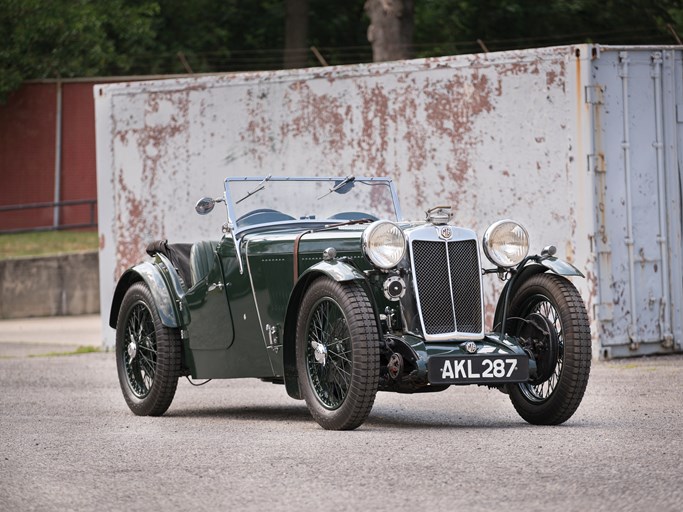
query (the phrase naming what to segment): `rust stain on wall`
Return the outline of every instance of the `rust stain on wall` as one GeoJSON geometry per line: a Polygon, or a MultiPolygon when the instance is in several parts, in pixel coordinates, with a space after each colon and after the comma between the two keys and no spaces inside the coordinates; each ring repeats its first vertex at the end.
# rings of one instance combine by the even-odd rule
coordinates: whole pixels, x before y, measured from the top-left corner
{"type": "Polygon", "coordinates": [[[164,217],[159,215],[160,207],[160,180],[173,181],[178,169],[167,165],[170,160],[180,161],[187,160],[189,129],[190,124],[189,115],[190,94],[194,88],[181,91],[157,91],[147,94],[144,106],[144,125],[130,128],[122,122],[115,126],[114,137],[127,147],[131,147],[137,153],[141,168],[136,172],[120,167],[117,172],[115,192],[115,222],[117,263],[115,273],[117,277],[128,267],[140,261],[144,256],[144,249],[151,238],[164,238],[164,217]],[[173,157],[168,156],[173,151],[173,157]]]}
{"type": "MultiPolygon", "coordinates": [[[[470,150],[480,141],[480,137],[471,130],[474,118],[484,112],[492,112],[491,94],[495,94],[491,87],[489,77],[475,70],[470,76],[456,75],[440,87],[427,88],[424,92],[426,99],[425,105],[426,117],[430,127],[441,137],[449,141],[452,157],[452,162],[447,164],[446,173],[456,186],[463,185],[472,169],[469,156],[470,150]]],[[[453,203],[457,202],[457,197],[451,193],[451,199],[453,203]]]]}
{"type": "Polygon", "coordinates": [[[549,88],[550,87],[554,84],[557,79],[558,75],[556,71],[554,70],[549,70],[546,74],[546,84],[549,88]]]}
{"type": "Polygon", "coordinates": [[[286,101],[293,101],[295,108],[289,111],[297,114],[293,116],[291,123],[285,122],[283,126],[286,133],[296,137],[307,135],[311,137],[315,145],[320,145],[331,151],[338,153],[342,151],[346,143],[344,127],[345,119],[350,113],[347,105],[343,105],[339,98],[329,94],[315,94],[307,83],[301,83],[296,89],[297,99],[288,96],[286,101]]]}
{"type": "MultiPolygon", "coordinates": [[[[164,171],[160,166],[160,162],[166,157],[169,149],[175,146],[170,144],[178,135],[183,134],[186,141],[189,125],[189,101],[190,91],[183,91],[182,94],[166,92],[150,94],[145,113],[147,120],[145,128],[135,133],[137,140],[138,147],[144,151],[144,173],[149,176],[150,189],[154,187],[156,181],[164,171]],[[172,108],[170,117],[166,117],[160,110],[163,103],[172,108]],[[160,114],[160,120],[153,119],[155,114],[160,114]]],[[[187,148],[187,143],[183,146],[181,141],[180,149],[187,148]]]]}
{"type": "Polygon", "coordinates": [[[155,224],[157,220],[154,207],[149,205],[142,197],[138,197],[127,185],[123,168],[118,171],[117,203],[125,207],[118,210],[115,218],[118,238],[116,249],[117,265],[115,269],[115,277],[119,276],[128,268],[139,262],[148,241],[143,240],[143,234],[149,232],[148,224],[155,224]]]}
{"type": "MultiPolygon", "coordinates": [[[[422,171],[426,166],[429,156],[428,148],[429,136],[425,129],[419,129],[415,126],[406,128],[403,138],[407,147],[407,152],[408,156],[406,164],[406,171],[411,174],[422,171]]],[[[415,119],[420,108],[418,104],[419,90],[414,84],[414,80],[407,84],[402,103],[398,107],[398,118],[404,120],[403,122],[408,124],[406,120],[415,119]]]]}
{"type": "Polygon", "coordinates": [[[246,150],[251,157],[261,165],[263,161],[263,153],[272,146],[273,134],[271,128],[273,123],[266,114],[267,112],[267,95],[258,94],[252,89],[247,89],[245,101],[247,112],[247,124],[244,131],[240,135],[240,141],[246,145],[246,150]]]}
{"type": "MultiPolygon", "coordinates": [[[[382,85],[375,83],[369,86],[357,82],[356,86],[361,99],[361,105],[360,114],[362,122],[360,136],[356,141],[357,155],[362,161],[370,174],[377,175],[387,174],[387,154],[393,142],[394,133],[396,117],[395,105],[391,104],[392,99],[382,85]]],[[[353,160],[358,163],[358,158],[353,160]]]]}

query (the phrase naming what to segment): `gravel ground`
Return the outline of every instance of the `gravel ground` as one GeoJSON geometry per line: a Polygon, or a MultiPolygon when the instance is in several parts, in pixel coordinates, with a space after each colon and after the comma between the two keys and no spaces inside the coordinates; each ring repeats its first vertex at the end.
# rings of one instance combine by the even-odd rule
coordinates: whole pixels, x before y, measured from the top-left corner
{"type": "Polygon", "coordinates": [[[361,428],[352,432],[326,432],[311,420],[304,403],[288,398],[283,387],[254,380],[215,381],[197,389],[182,379],[170,411],[161,418],[136,417],[127,409],[118,385],[113,353],[97,353],[74,356],[0,358],[0,511],[47,510],[125,510],[145,508],[183,510],[446,510],[679,511],[683,509],[683,414],[683,356],[674,356],[594,363],[587,393],[577,413],[564,426],[535,428],[520,420],[504,394],[473,386],[424,395],[379,394],[371,416],[361,428]]]}

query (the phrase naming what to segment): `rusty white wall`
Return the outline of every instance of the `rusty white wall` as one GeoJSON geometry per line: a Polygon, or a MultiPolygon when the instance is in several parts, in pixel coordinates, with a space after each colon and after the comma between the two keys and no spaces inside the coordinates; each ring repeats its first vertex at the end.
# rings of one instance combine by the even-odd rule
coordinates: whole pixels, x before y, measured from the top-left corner
{"type": "MultiPolygon", "coordinates": [[[[152,239],[187,241],[218,237],[224,217],[218,210],[208,217],[197,217],[192,207],[201,195],[220,195],[225,175],[389,175],[396,180],[405,218],[423,219],[425,210],[435,205],[452,204],[458,224],[476,229],[480,236],[491,222],[504,217],[516,218],[529,229],[533,252],[551,243],[559,247],[558,255],[574,263],[590,278],[574,280],[592,311],[597,283],[594,257],[590,247],[595,211],[592,177],[587,170],[587,155],[593,151],[593,117],[583,95],[590,78],[591,55],[588,45],[328,68],[228,75],[99,86],[95,88],[100,242],[101,303],[106,346],[114,344],[114,332],[106,325],[115,282],[125,268],[144,258],[144,246],[152,239]]],[[[501,286],[495,276],[484,278],[489,319],[501,286]]]]}

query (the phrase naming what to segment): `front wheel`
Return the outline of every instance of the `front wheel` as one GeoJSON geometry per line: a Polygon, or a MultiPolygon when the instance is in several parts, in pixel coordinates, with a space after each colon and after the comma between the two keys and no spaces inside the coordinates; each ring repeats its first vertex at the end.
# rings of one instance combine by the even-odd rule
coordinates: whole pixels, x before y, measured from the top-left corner
{"type": "Polygon", "coordinates": [[[138,415],[159,416],[167,410],[173,399],[181,370],[181,342],[178,330],[169,328],[162,324],[149,288],[144,282],[137,282],[130,287],[124,297],[118,316],[116,338],[116,357],[119,381],[125,400],[132,412],[138,415]]]}
{"type": "Polygon", "coordinates": [[[532,276],[520,286],[510,304],[509,326],[508,333],[526,338],[525,334],[531,331],[546,332],[542,339],[536,339],[529,348],[535,357],[539,374],[535,381],[508,386],[509,394],[513,405],[522,418],[531,424],[544,425],[556,425],[567,421],[574,413],[582,400],[588,381],[591,362],[591,334],[586,310],[582,299],[573,284],[561,276],[543,273],[532,276]]]}
{"type": "Polygon", "coordinates": [[[378,388],[379,376],[379,343],[380,335],[372,306],[361,286],[356,283],[339,283],[322,276],[314,282],[307,291],[301,304],[297,323],[296,350],[299,385],[311,414],[322,427],[329,430],[354,430],[363,423],[371,411],[378,388]]]}

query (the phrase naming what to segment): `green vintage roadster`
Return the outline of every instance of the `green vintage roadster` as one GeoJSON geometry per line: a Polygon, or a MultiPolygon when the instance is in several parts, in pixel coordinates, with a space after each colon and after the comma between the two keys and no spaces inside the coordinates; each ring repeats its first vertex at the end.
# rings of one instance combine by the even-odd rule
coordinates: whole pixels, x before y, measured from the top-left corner
{"type": "Polygon", "coordinates": [[[179,378],[204,379],[250,377],[283,384],[290,397],[304,399],[313,418],[325,429],[352,429],[361,425],[369,415],[378,391],[409,393],[441,391],[452,385],[485,385],[508,394],[519,415],[530,423],[549,425],[564,423],[577,410],[587,385],[591,360],[591,337],[584,302],[566,276],[582,276],[576,268],[554,256],[555,248],[549,245],[538,255],[528,255],[528,234],[524,227],[511,220],[496,221],[485,232],[480,246],[491,264],[483,266],[476,232],[451,224],[451,208],[438,206],[427,211],[424,222],[403,221],[393,181],[385,177],[227,177],[221,198],[201,198],[195,209],[206,215],[223,202],[228,213],[219,238],[188,244],[151,243],[146,250],[152,258],[124,272],[115,289],[109,324],[116,329],[116,358],[121,390],[130,409],[137,415],[162,415],[172,403],[179,378]],[[489,333],[485,330],[483,279],[496,278],[506,280],[489,333]]]}

